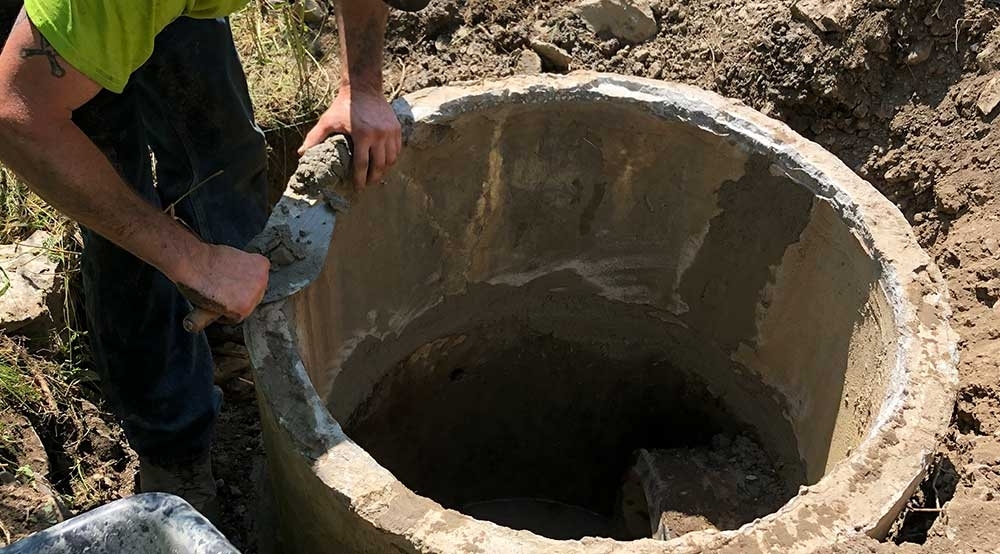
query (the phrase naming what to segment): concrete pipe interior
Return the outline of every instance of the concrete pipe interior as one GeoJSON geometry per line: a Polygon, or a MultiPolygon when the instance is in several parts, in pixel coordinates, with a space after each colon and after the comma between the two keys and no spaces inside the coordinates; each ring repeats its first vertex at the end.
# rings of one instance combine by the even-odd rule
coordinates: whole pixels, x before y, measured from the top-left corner
{"type": "Polygon", "coordinates": [[[735,529],[780,508],[805,485],[815,484],[877,431],[901,384],[898,365],[903,331],[885,286],[885,268],[834,198],[805,185],[767,149],[697,122],[697,114],[665,115],[644,102],[617,100],[588,88],[579,94],[551,94],[533,102],[526,86],[521,101],[474,98],[449,111],[449,102],[434,103],[434,116],[416,100],[396,107],[413,121],[408,146],[383,186],[368,189],[349,214],[339,217],[326,266],[318,279],[284,306],[301,364],[322,403],[349,438],[416,495],[471,516],[557,540],[593,536],[624,540],[654,535],[653,499],[628,488],[640,451],[675,453],[660,477],[672,480],[663,502],[681,515],[705,519],[703,528],[735,529]],[[737,442],[758,449],[758,473],[752,475],[729,447],[737,442]],[[713,467],[677,468],[687,459],[716,460],[713,467]],[[633,525],[637,511],[653,526],[633,525]]]}

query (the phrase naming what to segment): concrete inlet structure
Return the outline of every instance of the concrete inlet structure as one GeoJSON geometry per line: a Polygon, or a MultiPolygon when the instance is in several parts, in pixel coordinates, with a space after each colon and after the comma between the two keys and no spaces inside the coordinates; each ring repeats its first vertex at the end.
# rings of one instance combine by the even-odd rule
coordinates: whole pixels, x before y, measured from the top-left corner
{"type": "Polygon", "coordinates": [[[417,92],[394,105],[407,124],[408,146],[384,186],[368,189],[349,214],[339,216],[326,265],[318,278],[296,296],[261,307],[246,325],[278,513],[286,552],[416,553],[596,553],[807,552],[857,533],[883,536],[924,474],[938,434],[948,426],[955,385],[955,338],[948,325],[947,287],[896,208],[829,153],[780,124],[738,103],[686,86],[609,75],[575,74],[563,77],[532,77],[417,92]],[[701,446],[722,432],[751,436],[771,457],[788,497],[780,509],[735,529],[697,531],[667,540],[628,540],[577,517],[578,541],[498,525],[465,514],[486,500],[535,498],[613,522],[623,477],[637,449],[701,446]]]}

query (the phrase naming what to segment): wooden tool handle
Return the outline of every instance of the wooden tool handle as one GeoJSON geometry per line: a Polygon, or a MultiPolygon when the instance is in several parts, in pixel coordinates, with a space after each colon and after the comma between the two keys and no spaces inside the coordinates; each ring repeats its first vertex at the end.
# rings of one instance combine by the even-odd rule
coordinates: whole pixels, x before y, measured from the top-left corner
{"type": "Polygon", "coordinates": [[[183,328],[190,333],[198,333],[202,331],[207,327],[219,319],[222,315],[197,307],[196,307],[183,319],[183,328]]]}

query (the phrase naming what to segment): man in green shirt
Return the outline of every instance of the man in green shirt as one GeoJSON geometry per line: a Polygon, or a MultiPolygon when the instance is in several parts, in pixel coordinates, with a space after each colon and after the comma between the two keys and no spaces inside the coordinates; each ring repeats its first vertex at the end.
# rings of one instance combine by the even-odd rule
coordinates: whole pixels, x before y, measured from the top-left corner
{"type": "MultiPolygon", "coordinates": [[[[193,304],[221,314],[227,322],[240,322],[257,306],[266,288],[269,264],[265,257],[240,251],[262,228],[268,215],[264,135],[255,124],[244,77],[225,17],[248,0],[26,0],[0,55],[0,160],[22,177],[37,194],[81,224],[85,239],[83,277],[92,344],[105,391],[141,461],[141,490],[174,492],[211,515],[217,508],[208,450],[222,395],[212,384],[212,360],[204,333],[186,334],[181,323],[193,304]]],[[[335,0],[343,67],[338,95],[305,139],[302,151],[338,131],[352,135],[354,146],[353,178],[357,187],[377,182],[401,151],[401,128],[383,95],[381,71],[383,38],[388,9],[380,0],[335,0]]],[[[427,0],[386,0],[402,9],[420,9],[427,0]]]]}

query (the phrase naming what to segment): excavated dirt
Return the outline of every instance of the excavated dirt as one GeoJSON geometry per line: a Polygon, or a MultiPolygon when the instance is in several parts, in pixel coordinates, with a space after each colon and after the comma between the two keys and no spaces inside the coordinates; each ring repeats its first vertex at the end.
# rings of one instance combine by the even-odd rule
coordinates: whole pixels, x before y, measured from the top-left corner
{"type": "MultiPolygon", "coordinates": [[[[75,394],[58,394],[51,398],[55,405],[52,411],[23,406],[0,409],[0,505],[0,548],[23,537],[108,502],[137,493],[138,458],[127,443],[122,429],[113,415],[103,410],[96,383],[76,385],[75,394]]],[[[213,448],[214,466],[222,507],[222,520],[218,526],[244,554],[254,554],[266,531],[258,533],[256,525],[264,520],[258,516],[264,461],[252,377],[241,334],[228,327],[213,332],[217,384],[223,389],[225,399],[216,428],[216,438],[213,448]]],[[[19,348],[24,363],[38,365],[41,371],[54,372],[57,368],[19,348]]],[[[9,349],[9,339],[0,336],[0,344],[9,349]]]]}

